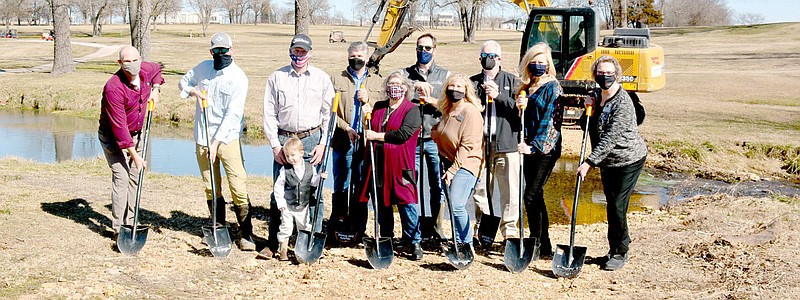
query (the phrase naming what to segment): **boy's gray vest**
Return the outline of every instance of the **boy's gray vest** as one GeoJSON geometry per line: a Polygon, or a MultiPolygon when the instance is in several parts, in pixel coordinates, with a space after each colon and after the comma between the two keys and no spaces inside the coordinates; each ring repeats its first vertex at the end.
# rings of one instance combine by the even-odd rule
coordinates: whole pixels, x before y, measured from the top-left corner
{"type": "Polygon", "coordinates": [[[314,190],[311,185],[312,178],[314,174],[314,170],[312,166],[309,162],[304,162],[304,166],[305,170],[302,179],[298,178],[291,164],[284,165],[286,178],[284,190],[285,192],[285,198],[287,205],[296,206],[307,206],[314,195],[314,190]]]}

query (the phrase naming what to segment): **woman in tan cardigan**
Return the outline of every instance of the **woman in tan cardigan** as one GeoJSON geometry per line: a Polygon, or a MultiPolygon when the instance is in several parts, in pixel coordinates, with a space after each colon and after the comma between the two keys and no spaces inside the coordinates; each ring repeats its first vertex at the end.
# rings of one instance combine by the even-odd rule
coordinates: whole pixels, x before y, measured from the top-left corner
{"type": "Polygon", "coordinates": [[[472,250],[473,233],[469,215],[466,209],[466,205],[472,194],[481,168],[483,151],[482,146],[483,134],[482,129],[483,121],[481,113],[480,101],[477,97],[472,83],[465,74],[456,74],[449,77],[446,82],[444,94],[438,104],[438,108],[443,114],[442,119],[432,132],[432,136],[438,146],[444,172],[443,177],[453,209],[453,218],[455,222],[457,242],[468,244],[472,250]]]}

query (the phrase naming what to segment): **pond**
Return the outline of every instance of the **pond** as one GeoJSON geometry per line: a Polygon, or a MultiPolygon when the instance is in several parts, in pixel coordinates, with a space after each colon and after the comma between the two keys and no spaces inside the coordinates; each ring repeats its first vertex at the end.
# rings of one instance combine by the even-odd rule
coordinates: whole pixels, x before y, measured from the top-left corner
{"type": "MultiPolygon", "coordinates": [[[[0,110],[0,138],[4,146],[0,147],[0,157],[14,156],[46,163],[52,163],[69,160],[102,158],[102,150],[97,137],[98,121],[36,111],[0,110]]],[[[151,131],[151,141],[147,160],[152,172],[183,176],[200,176],[194,152],[195,148],[191,128],[179,128],[156,124],[151,131]]],[[[575,169],[579,166],[576,158],[563,158],[558,161],[545,190],[545,197],[551,222],[555,224],[566,224],[570,222],[570,217],[575,185],[575,169]]],[[[578,217],[578,223],[585,224],[606,221],[605,200],[597,169],[593,169],[582,184],[578,217]]],[[[635,211],[647,207],[656,208],[670,200],[668,186],[643,172],[631,201],[630,210],[635,211]]],[[[252,176],[271,176],[273,156],[269,145],[253,145],[244,138],[242,147],[247,173],[252,176]]],[[[325,186],[332,188],[332,180],[327,180],[325,186]]],[[[499,201],[495,198],[495,207],[499,207],[499,201]]]]}

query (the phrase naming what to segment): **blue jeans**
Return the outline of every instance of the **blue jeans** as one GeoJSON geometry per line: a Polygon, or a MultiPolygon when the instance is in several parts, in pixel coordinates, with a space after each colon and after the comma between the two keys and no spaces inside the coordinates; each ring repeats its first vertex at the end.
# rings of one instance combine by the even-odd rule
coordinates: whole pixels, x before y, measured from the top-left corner
{"type": "MultiPolygon", "coordinates": [[[[360,223],[354,227],[360,228],[366,226],[366,216],[356,216],[364,209],[356,209],[355,206],[366,205],[358,201],[356,195],[358,195],[362,186],[363,179],[361,174],[364,158],[363,146],[356,150],[352,145],[345,149],[332,148],[332,161],[333,183],[332,208],[331,215],[329,219],[329,226],[339,226],[343,223],[349,223],[353,228],[353,223],[360,223]]],[[[333,230],[348,230],[352,228],[329,228],[333,230]]]]}
{"type": "MultiPolygon", "coordinates": [[[[281,212],[277,209],[277,205],[273,192],[270,196],[269,222],[268,229],[269,233],[268,244],[267,246],[276,250],[278,244],[277,235],[279,231],[279,227],[281,222],[281,212]]],[[[304,150],[303,158],[307,161],[310,161],[312,157],[310,151],[319,144],[321,134],[321,130],[318,130],[310,135],[301,139],[304,150]]],[[[315,203],[310,203],[309,211],[313,215],[315,212],[317,215],[317,220],[316,224],[312,224],[313,228],[320,229],[323,221],[324,201],[320,201],[320,208],[315,207],[315,203]]],[[[275,161],[273,161],[273,183],[277,178],[282,165],[275,161]]],[[[289,136],[279,135],[279,141],[282,147],[289,138],[289,136]]],[[[317,188],[322,188],[321,186],[317,188]]]]}
{"type": "MultiPolygon", "coordinates": [[[[420,174],[418,178],[418,190],[425,201],[419,205],[425,209],[420,211],[420,226],[423,236],[427,238],[437,235],[441,235],[441,203],[443,196],[440,179],[442,173],[440,167],[440,161],[438,153],[438,148],[433,140],[422,141],[422,151],[426,158],[425,171],[428,174],[420,174]],[[427,194],[424,183],[423,175],[427,175],[428,183],[427,187],[429,188],[427,194]]],[[[417,170],[422,170],[420,167],[420,147],[417,147],[415,160],[417,170]]]]}
{"type": "MultiPolygon", "coordinates": [[[[461,167],[457,172],[451,181],[449,187],[447,187],[448,203],[452,208],[452,220],[454,220],[456,232],[456,241],[462,243],[467,243],[471,245],[473,241],[473,230],[470,224],[470,218],[466,206],[471,197],[478,180],[478,178],[469,171],[461,167]]],[[[444,168],[447,169],[452,163],[444,161],[444,168]]]]}
{"type": "MultiPolygon", "coordinates": [[[[407,244],[415,244],[421,242],[421,235],[419,225],[419,217],[417,205],[413,204],[398,204],[397,207],[401,219],[402,237],[402,243],[407,244]]],[[[393,237],[394,222],[392,206],[384,206],[379,203],[380,209],[379,221],[380,225],[381,237],[393,237]]]]}

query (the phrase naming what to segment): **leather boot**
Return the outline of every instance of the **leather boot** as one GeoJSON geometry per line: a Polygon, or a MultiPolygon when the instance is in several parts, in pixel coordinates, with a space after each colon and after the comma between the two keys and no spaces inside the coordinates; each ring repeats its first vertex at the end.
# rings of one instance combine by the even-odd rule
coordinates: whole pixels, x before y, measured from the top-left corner
{"type": "Polygon", "coordinates": [[[279,260],[282,261],[287,261],[289,260],[288,255],[289,241],[287,240],[281,242],[279,248],[279,260]]]}
{"type": "Polygon", "coordinates": [[[234,209],[239,227],[238,245],[241,251],[255,251],[256,247],[255,243],[252,238],[251,206],[249,202],[245,205],[239,206],[234,205],[234,209]]]}
{"type": "Polygon", "coordinates": [[[416,243],[412,245],[411,250],[411,260],[421,260],[423,257],[423,251],[422,247],[420,243],[416,243]]]}
{"type": "Polygon", "coordinates": [[[217,223],[222,224],[220,225],[225,225],[226,223],[225,218],[226,220],[226,204],[224,198],[225,197],[219,197],[216,199],[217,203],[217,223]]]}

